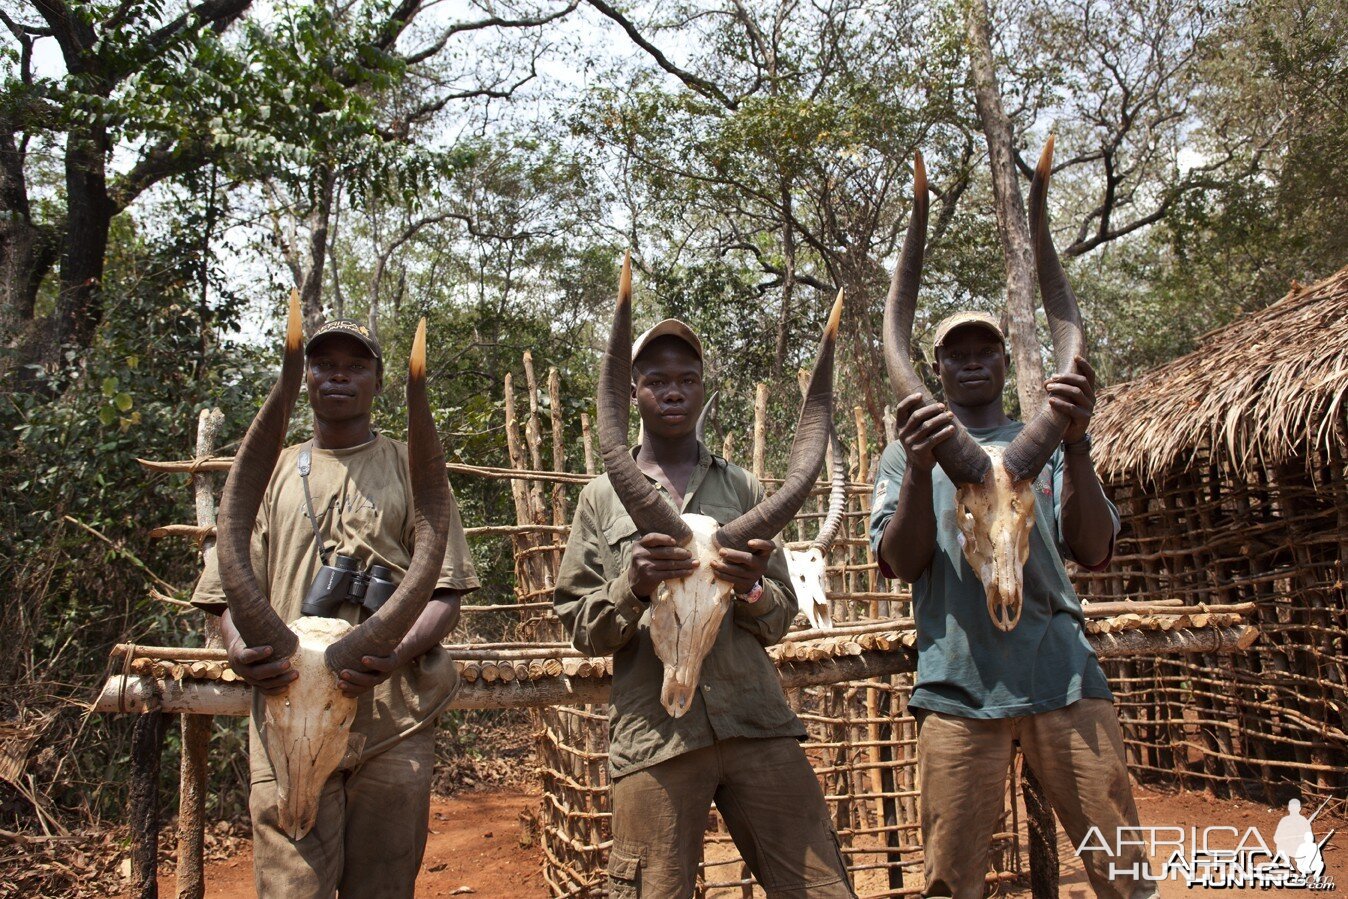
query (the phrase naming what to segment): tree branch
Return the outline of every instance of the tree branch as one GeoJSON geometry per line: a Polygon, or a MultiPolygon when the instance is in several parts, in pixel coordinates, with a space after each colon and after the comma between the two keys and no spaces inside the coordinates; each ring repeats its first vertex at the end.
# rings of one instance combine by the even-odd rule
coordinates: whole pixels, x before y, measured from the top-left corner
{"type": "Polygon", "coordinates": [[[689,88],[731,110],[737,109],[737,103],[713,83],[676,66],[656,47],[643,37],[634,24],[615,8],[603,0],[586,0],[591,6],[618,24],[638,47],[645,51],[660,68],[679,79],[689,88]]]}

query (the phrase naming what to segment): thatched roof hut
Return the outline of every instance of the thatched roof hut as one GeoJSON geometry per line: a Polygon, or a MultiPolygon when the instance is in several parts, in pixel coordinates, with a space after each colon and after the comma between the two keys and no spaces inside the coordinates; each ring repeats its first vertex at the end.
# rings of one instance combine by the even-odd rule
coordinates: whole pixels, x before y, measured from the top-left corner
{"type": "Polygon", "coordinates": [[[1311,286],[1296,286],[1279,302],[1202,337],[1199,349],[1126,384],[1105,391],[1092,424],[1098,465],[1105,476],[1153,478],[1174,467],[1217,454],[1227,465],[1279,465],[1304,456],[1308,449],[1327,450],[1331,442],[1348,445],[1344,414],[1348,382],[1348,272],[1347,268],[1311,286]]]}
{"type": "Polygon", "coordinates": [[[1348,438],[1348,277],[1348,268],[1309,287],[1295,286],[1283,300],[1205,336],[1195,352],[1104,393],[1092,426],[1098,467],[1122,515],[1123,529],[1109,570],[1075,576],[1083,598],[1090,600],[1182,600],[1186,605],[1254,603],[1263,637],[1249,652],[1229,659],[1189,658],[1108,664],[1135,771],[1224,791],[1236,785],[1259,788],[1270,802],[1298,794],[1328,799],[1348,786],[1348,438]]]}

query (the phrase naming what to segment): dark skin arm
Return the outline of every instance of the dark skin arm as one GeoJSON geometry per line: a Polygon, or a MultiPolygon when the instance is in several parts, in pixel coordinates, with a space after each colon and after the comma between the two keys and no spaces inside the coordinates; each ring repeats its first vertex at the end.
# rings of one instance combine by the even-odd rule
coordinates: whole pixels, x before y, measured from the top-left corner
{"type": "MultiPolygon", "coordinates": [[[[634,548],[628,576],[632,591],[637,597],[648,600],[662,581],[689,576],[699,566],[689,550],[676,544],[673,538],[663,534],[649,533],[641,537],[634,548]]],[[[750,553],[722,548],[718,559],[711,563],[716,576],[732,584],[736,593],[742,596],[748,593],[765,573],[774,547],[773,542],[755,539],[749,542],[750,553]]]]}
{"type": "MultiPolygon", "coordinates": [[[[456,626],[459,620],[462,594],[458,591],[440,588],[435,591],[417,620],[391,655],[382,657],[363,656],[364,670],[344,669],[339,677],[341,691],[348,696],[357,697],[387,679],[400,668],[418,658],[437,644],[456,626]]],[[[227,610],[221,618],[222,636],[228,652],[231,666],[247,683],[269,695],[281,693],[297,677],[288,660],[272,661],[272,646],[246,647],[227,610]]]]}
{"type": "Polygon", "coordinates": [[[936,521],[932,498],[932,472],[935,466],[934,447],[955,433],[955,418],[945,405],[937,403],[924,405],[922,395],[915,393],[905,398],[896,409],[898,436],[907,456],[907,463],[896,510],[881,538],[880,554],[893,572],[909,584],[915,581],[929,568],[936,546],[936,521]]]}
{"type": "MultiPolygon", "coordinates": [[[[1061,526],[1064,539],[1074,556],[1081,564],[1091,567],[1097,566],[1109,556],[1113,540],[1113,523],[1104,489],[1088,455],[1065,452],[1064,458],[1063,494],[1061,500],[1061,526]]],[[[1068,417],[1070,422],[1064,437],[1064,444],[1078,443],[1086,435],[1095,404],[1095,373],[1087,361],[1078,355],[1072,373],[1050,377],[1046,383],[1050,406],[1068,417]]]]}

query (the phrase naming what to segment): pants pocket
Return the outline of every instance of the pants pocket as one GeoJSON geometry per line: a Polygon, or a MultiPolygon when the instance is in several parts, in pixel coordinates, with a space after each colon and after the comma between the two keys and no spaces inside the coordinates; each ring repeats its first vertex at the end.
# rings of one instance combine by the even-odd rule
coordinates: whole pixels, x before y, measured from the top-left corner
{"type": "Polygon", "coordinates": [[[639,854],[627,848],[615,843],[610,852],[607,871],[609,883],[609,899],[638,899],[641,892],[641,876],[642,860],[639,854]]]}

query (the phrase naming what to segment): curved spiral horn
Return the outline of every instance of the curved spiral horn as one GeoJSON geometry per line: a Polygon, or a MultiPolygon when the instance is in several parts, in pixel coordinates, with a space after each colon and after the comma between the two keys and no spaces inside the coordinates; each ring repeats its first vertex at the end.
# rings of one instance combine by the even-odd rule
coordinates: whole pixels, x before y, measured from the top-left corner
{"type": "Polygon", "coordinates": [[[376,613],[328,647],[325,656],[329,668],[335,672],[350,669],[361,670],[361,656],[387,656],[395,649],[424,609],[441,571],[446,549],[451,505],[444,450],[436,430],[428,399],[426,377],[426,320],[421,318],[411,348],[406,392],[408,407],[408,461],[414,510],[415,544],[407,572],[391,596],[376,613]]]}
{"type": "MultiPolygon", "coordinates": [[[[921,277],[929,212],[929,201],[925,168],[920,151],[915,158],[914,207],[899,262],[892,278],[885,308],[883,327],[884,356],[891,383],[900,400],[919,392],[927,405],[935,401],[914,369],[911,358],[912,332],[921,277]]],[[[989,457],[959,421],[955,420],[955,434],[935,447],[933,453],[940,467],[956,485],[982,482],[990,467],[989,457]]]]}
{"type": "Polygon", "coordinates": [[[843,291],[839,290],[821,339],[814,366],[802,405],[783,483],[775,493],[718,530],[715,539],[718,546],[747,552],[749,541],[755,539],[771,540],[789,524],[810,493],[822,467],[833,415],[833,364],[836,339],[844,298],[843,291]]]}
{"type": "Polygon", "coordinates": [[[292,289],[281,374],[249,428],[235,456],[222,492],[217,525],[217,557],[221,582],[234,624],[249,647],[267,645],[273,647],[272,661],[288,658],[297,650],[298,639],[272,607],[252,568],[251,539],[257,514],[284,442],[289,419],[303,379],[304,365],[302,325],[298,293],[292,289]]]}
{"type": "Polygon", "coordinates": [[[714,391],[706,400],[697,420],[695,428],[695,435],[698,442],[705,444],[705,429],[711,417],[715,412],[715,408],[719,395],[719,391],[714,391]]]}
{"type": "Polygon", "coordinates": [[[680,545],[685,545],[692,537],[691,530],[678,514],[658,493],[639,469],[629,450],[627,439],[631,400],[632,295],[630,251],[624,257],[610,338],[602,361],[597,402],[600,448],[606,471],[616,494],[641,533],[661,533],[670,536],[680,545]]]}
{"type": "MultiPolygon", "coordinates": [[[[1047,215],[1046,198],[1052,167],[1054,137],[1050,136],[1036,168],[1029,196],[1029,226],[1031,231],[1038,279],[1044,308],[1051,330],[1057,375],[1073,372],[1075,358],[1085,352],[1084,332],[1077,300],[1069,284],[1053,243],[1047,215]]],[[[1067,416],[1053,409],[1046,400],[1033,418],[1005,450],[1003,463],[1015,482],[1028,480],[1037,476],[1061,442],[1069,421],[1067,416]]],[[[1030,377],[1034,373],[1020,373],[1030,377]]]]}
{"type": "Polygon", "coordinates": [[[844,518],[846,503],[847,461],[844,448],[838,436],[836,426],[830,429],[830,447],[832,455],[831,482],[827,513],[819,532],[811,545],[825,555],[833,544],[844,518]]]}

